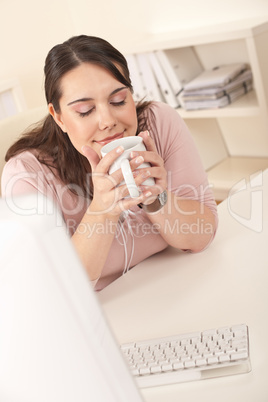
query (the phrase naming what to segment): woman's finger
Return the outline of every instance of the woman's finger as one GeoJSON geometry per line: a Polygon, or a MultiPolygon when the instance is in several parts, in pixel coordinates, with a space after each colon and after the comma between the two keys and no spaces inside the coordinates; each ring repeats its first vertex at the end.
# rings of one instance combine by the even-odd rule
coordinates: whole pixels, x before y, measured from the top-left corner
{"type": "Polygon", "coordinates": [[[86,145],[83,145],[81,149],[82,154],[87,158],[91,166],[92,170],[93,171],[94,171],[100,160],[100,159],[97,153],[90,147],[86,145]]]}
{"type": "Polygon", "coordinates": [[[143,157],[144,161],[144,162],[148,163],[152,166],[163,166],[164,164],[164,162],[160,155],[156,152],[152,151],[134,151],[136,152],[131,152],[131,155],[130,155],[132,159],[130,162],[131,167],[134,169],[135,167],[135,161],[139,156],[143,157]]]}
{"type": "Polygon", "coordinates": [[[97,170],[100,172],[104,173],[108,173],[109,170],[112,164],[118,157],[120,155],[124,152],[124,148],[121,146],[113,150],[106,155],[102,158],[100,159],[97,153],[90,147],[86,145],[83,145],[81,149],[82,154],[87,158],[91,166],[92,170],[93,171],[97,170]]]}
{"type": "Polygon", "coordinates": [[[98,170],[104,173],[108,173],[111,167],[111,166],[116,160],[124,151],[124,150],[123,146],[120,146],[116,148],[107,153],[104,157],[102,157],[98,165],[98,170]]]}
{"type": "Polygon", "coordinates": [[[155,144],[151,136],[150,135],[148,130],[146,131],[144,131],[138,134],[138,136],[142,137],[144,144],[147,150],[148,151],[152,151],[157,153],[156,145],[155,144]]]}

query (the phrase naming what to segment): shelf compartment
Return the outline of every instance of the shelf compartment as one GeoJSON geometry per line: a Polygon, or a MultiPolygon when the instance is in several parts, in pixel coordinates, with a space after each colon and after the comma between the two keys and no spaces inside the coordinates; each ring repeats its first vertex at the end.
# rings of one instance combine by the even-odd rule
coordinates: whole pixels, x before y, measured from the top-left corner
{"type": "Polygon", "coordinates": [[[217,201],[221,201],[227,198],[229,193],[232,188],[242,180],[246,180],[246,182],[249,182],[251,176],[257,173],[258,171],[268,169],[268,158],[264,158],[258,157],[259,158],[247,157],[228,157],[207,171],[209,183],[211,184],[214,192],[214,195],[217,201]]]}
{"type": "Polygon", "coordinates": [[[183,119],[204,118],[209,118],[232,117],[240,117],[256,116],[262,114],[258,103],[256,94],[254,90],[253,90],[248,93],[242,96],[238,99],[226,107],[214,109],[210,109],[194,110],[188,111],[182,108],[178,108],[177,110],[180,115],[183,119]]]}

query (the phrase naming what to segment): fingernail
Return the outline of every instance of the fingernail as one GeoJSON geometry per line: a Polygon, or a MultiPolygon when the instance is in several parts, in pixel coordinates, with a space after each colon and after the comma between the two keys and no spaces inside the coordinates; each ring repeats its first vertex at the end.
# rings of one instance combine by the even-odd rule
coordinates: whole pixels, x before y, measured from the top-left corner
{"type": "Polygon", "coordinates": [[[136,158],[135,163],[137,163],[138,164],[143,162],[144,160],[145,159],[141,156],[140,156],[136,158]]]}
{"type": "Polygon", "coordinates": [[[150,136],[149,131],[147,130],[140,133],[148,136],[150,136]]]}
{"type": "Polygon", "coordinates": [[[130,157],[133,158],[139,155],[138,152],[132,151],[131,150],[130,157]]]}
{"type": "Polygon", "coordinates": [[[150,176],[150,171],[147,171],[143,173],[142,177],[145,178],[149,176],[150,176]]]}
{"type": "Polygon", "coordinates": [[[145,194],[146,197],[148,197],[152,195],[152,192],[151,191],[147,191],[145,194]]]}
{"type": "Polygon", "coordinates": [[[116,150],[116,153],[122,153],[124,150],[123,146],[119,146],[116,150]]]}

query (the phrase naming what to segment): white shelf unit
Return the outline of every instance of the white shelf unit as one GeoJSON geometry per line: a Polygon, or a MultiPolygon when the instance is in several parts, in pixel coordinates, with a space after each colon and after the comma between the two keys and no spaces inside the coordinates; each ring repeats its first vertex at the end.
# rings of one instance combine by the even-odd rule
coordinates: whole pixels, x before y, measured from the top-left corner
{"type": "Polygon", "coordinates": [[[259,19],[240,21],[188,31],[181,31],[147,36],[140,44],[129,43],[124,50],[125,54],[191,47],[198,57],[204,69],[210,69],[218,65],[243,62],[249,65],[253,74],[253,90],[228,106],[221,109],[189,111],[179,108],[178,112],[186,122],[192,133],[199,149],[205,167],[208,173],[209,180],[214,190],[216,199],[220,201],[226,198],[232,187],[239,181],[244,179],[248,180],[251,175],[268,167],[268,37],[268,21],[259,19]]]}

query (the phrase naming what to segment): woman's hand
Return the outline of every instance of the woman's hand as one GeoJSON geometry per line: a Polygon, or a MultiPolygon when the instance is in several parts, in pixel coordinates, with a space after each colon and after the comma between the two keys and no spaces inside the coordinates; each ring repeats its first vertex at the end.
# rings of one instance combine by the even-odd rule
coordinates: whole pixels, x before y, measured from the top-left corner
{"type": "MultiPolygon", "coordinates": [[[[194,252],[198,252],[204,249],[209,243],[214,236],[216,225],[214,216],[211,210],[205,205],[196,200],[182,198],[167,190],[169,202],[158,211],[160,213],[148,214],[151,223],[157,225],[159,233],[167,243],[173,247],[184,250],[190,250],[194,252]]],[[[156,185],[151,188],[152,194],[158,194],[167,189],[167,175],[162,158],[158,154],[154,142],[146,132],[138,134],[142,137],[147,150],[143,152],[138,152],[138,154],[143,156],[146,162],[149,162],[153,167],[149,169],[151,172],[151,176],[155,178],[156,185]]],[[[148,205],[150,200],[152,197],[148,198],[148,205]]]]}
{"type": "MultiPolygon", "coordinates": [[[[124,180],[121,168],[111,174],[108,173],[113,162],[125,151],[122,147],[118,147],[110,152],[101,159],[93,149],[85,145],[82,149],[83,154],[86,156],[91,166],[92,171],[93,193],[93,198],[89,208],[90,212],[94,214],[104,214],[108,216],[119,216],[122,211],[130,208],[140,203],[144,203],[152,194],[153,192],[148,186],[144,187],[139,197],[135,198],[125,198],[129,195],[128,190],[126,185],[119,185],[124,180]]],[[[144,156],[140,155],[134,156],[130,163],[132,171],[135,171],[144,161],[145,152],[143,152],[144,156]]],[[[153,168],[142,170],[135,178],[136,185],[139,187],[148,176],[148,171],[153,168]]],[[[148,159],[152,159],[150,155],[148,159]]]]}
{"type": "Polygon", "coordinates": [[[134,173],[135,176],[141,180],[147,171],[151,173],[149,177],[153,177],[155,181],[155,186],[147,186],[141,185],[140,188],[144,191],[152,191],[152,196],[145,201],[144,204],[149,204],[153,202],[158,194],[162,192],[167,189],[167,173],[164,165],[164,161],[158,153],[155,144],[153,140],[150,136],[148,131],[140,132],[139,136],[143,138],[144,144],[147,150],[143,151],[134,152],[130,155],[133,157],[143,156],[145,162],[151,163],[151,168],[137,169],[134,173]]]}

